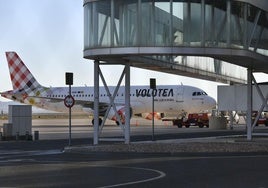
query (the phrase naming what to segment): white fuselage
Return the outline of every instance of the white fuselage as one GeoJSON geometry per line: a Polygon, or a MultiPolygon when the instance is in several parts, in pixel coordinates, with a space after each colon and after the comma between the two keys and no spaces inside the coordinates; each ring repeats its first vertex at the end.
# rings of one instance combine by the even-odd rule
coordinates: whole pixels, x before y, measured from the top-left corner
{"type": "MultiPolygon", "coordinates": [[[[177,116],[182,113],[195,113],[209,110],[215,107],[216,103],[214,99],[206,94],[204,91],[196,87],[180,85],[162,85],[153,90],[148,87],[150,86],[131,86],[130,93],[130,103],[133,114],[140,114],[152,111],[152,99],[154,96],[154,106],[155,112],[164,113],[169,116],[177,116]]],[[[52,88],[46,88],[45,92],[42,92],[37,95],[33,92],[28,94],[25,99],[23,95],[15,94],[16,100],[24,103],[33,105],[42,108],[62,112],[67,112],[68,108],[64,104],[63,100],[69,93],[69,87],[54,87],[52,88]]],[[[75,104],[71,110],[75,112],[86,112],[93,113],[94,93],[94,87],[72,87],[71,92],[75,100],[75,104]]],[[[100,87],[99,92],[99,100],[100,104],[110,104],[110,100],[109,95],[113,97],[116,86],[110,86],[108,95],[104,87],[100,87]]],[[[120,87],[113,102],[117,107],[125,105],[125,87],[120,87]]],[[[13,100],[14,100],[14,96],[10,96],[13,100]]]]}

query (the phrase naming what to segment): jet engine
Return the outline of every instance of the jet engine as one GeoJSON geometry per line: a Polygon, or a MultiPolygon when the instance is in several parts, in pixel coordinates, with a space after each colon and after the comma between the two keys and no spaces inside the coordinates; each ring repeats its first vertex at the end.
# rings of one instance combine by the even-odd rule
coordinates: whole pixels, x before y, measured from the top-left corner
{"type": "MultiPolygon", "coordinates": [[[[125,124],[125,106],[117,106],[116,109],[117,109],[117,113],[119,117],[122,124],[125,124]]],[[[114,112],[113,108],[111,108],[109,113],[108,115],[108,119],[115,121],[117,124],[118,125],[119,125],[119,121],[117,116],[116,115],[115,110],[114,112]]],[[[130,108],[130,119],[132,115],[132,110],[130,108]]]]}
{"type": "Polygon", "coordinates": [[[163,113],[155,112],[153,113],[142,113],[142,117],[148,120],[152,120],[153,116],[155,118],[153,119],[160,120],[163,118],[163,113]]]}

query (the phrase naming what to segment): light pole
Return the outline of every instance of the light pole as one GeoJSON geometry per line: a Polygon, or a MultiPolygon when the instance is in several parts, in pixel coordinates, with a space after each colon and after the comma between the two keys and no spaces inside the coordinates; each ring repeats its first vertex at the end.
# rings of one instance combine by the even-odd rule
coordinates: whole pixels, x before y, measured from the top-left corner
{"type": "Polygon", "coordinates": [[[69,85],[69,95],[65,97],[64,102],[65,106],[69,108],[69,146],[71,146],[71,109],[74,104],[74,99],[71,94],[71,85],[73,85],[73,73],[66,72],[65,75],[66,86],[67,85],[69,85]]]}
{"type": "Polygon", "coordinates": [[[156,88],[156,79],[154,78],[150,78],[150,89],[152,89],[152,93],[151,91],[152,95],[152,141],[154,141],[154,91],[156,88]]]}

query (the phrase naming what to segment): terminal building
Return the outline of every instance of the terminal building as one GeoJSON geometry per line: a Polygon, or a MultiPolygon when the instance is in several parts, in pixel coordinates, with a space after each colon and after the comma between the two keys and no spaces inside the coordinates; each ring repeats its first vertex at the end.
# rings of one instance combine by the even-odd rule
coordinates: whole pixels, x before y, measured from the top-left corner
{"type": "MultiPolygon", "coordinates": [[[[84,58],[94,60],[95,73],[94,77],[95,95],[98,96],[100,65],[107,65],[120,64],[126,66],[122,73],[125,77],[126,95],[129,90],[130,66],[208,80],[230,84],[247,84],[247,137],[251,140],[252,126],[251,114],[252,108],[252,84],[258,87],[253,75],[254,72],[268,73],[268,0],[262,0],[149,0],[84,0],[84,58]]],[[[125,139],[127,144],[129,141],[129,126],[127,126],[130,116],[129,110],[126,114],[125,139]]],[[[96,97],[94,109],[96,120],[98,115],[98,97],[96,97]]],[[[96,121],[94,127],[97,131],[93,134],[97,144],[98,137],[97,133],[98,127],[96,121]]],[[[267,98],[263,98],[263,105],[267,106],[267,98]]],[[[126,97],[125,102],[129,106],[129,98],[126,97]]]]}

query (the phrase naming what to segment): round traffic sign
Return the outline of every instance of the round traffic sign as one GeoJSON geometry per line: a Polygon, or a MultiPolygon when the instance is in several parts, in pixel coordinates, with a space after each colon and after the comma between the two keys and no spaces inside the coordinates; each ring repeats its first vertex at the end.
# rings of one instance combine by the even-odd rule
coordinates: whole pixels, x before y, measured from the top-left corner
{"type": "Polygon", "coordinates": [[[65,106],[69,108],[73,107],[73,106],[75,102],[74,98],[72,97],[74,96],[69,95],[65,97],[64,102],[65,106]]]}

